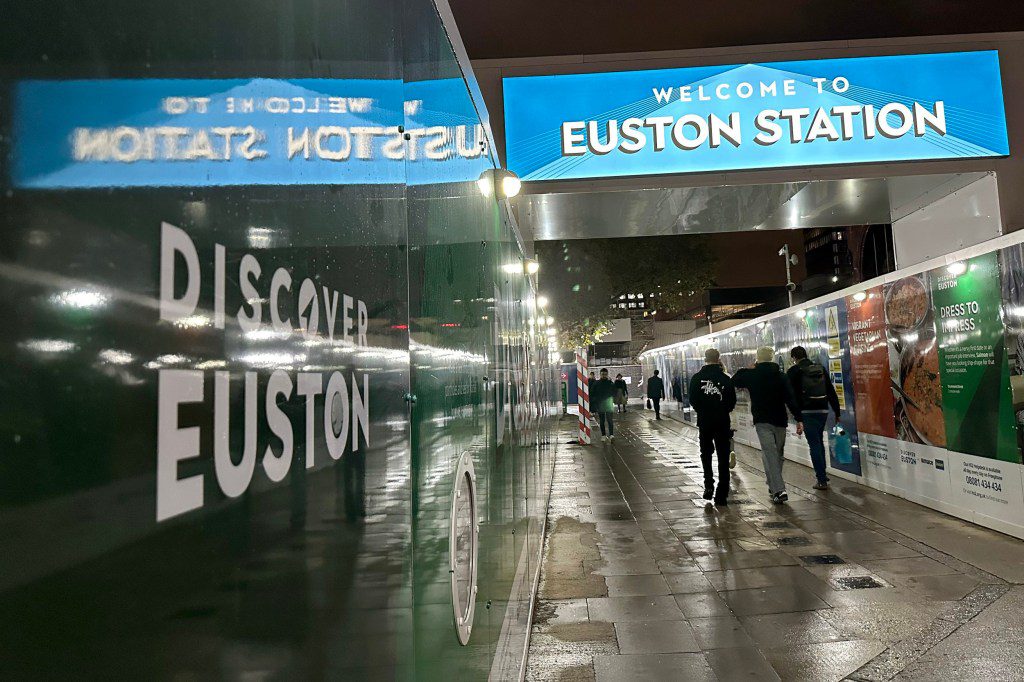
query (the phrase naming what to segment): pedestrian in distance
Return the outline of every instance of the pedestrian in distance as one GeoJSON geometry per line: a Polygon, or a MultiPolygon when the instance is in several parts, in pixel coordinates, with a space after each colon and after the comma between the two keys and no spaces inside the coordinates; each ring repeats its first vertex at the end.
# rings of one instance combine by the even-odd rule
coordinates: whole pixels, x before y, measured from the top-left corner
{"type": "Polygon", "coordinates": [[[607,369],[600,369],[600,378],[593,383],[590,392],[590,402],[592,411],[597,413],[603,441],[607,442],[614,439],[614,425],[613,421],[615,384],[609,379],[609,373],[607,369]]]}
{"type": "Polygon", "coordinates": [[[614,399],[618,412],[625,413],[628,400],[628,386],[621,373],[616,375],[616,378],[614,382],[614,388],[615,390],[614,399]]]}
{"type": "Polygon", "coordinates": [[[653,370],[653,376],[647,380],[647,397],[652,404],[655,412],[655,416],[656,420],[660,420],[660,402],[665,396],[664,382],[659,375],[659,370],[653,370]]]}
{"type": "Polygon", "coordinates": [[[837,393],[828,372],[824,366],[809,359],[806,349],[801,346],[795,346],[789,353],[795,364],[786,372],[797,404],[803,417],[804,435],[808,443],[811,458],[817,481],[813,488],[820,490],[827,490],[829,479],[826,472],[826,460],[824,436],[830,410],[834,413],[836,422],[839,422],[841,409],[837,393]]]}
{"type": "Polygon", "coordinates": [[[730,415],[736,404],[736,395],[732,380],[725,372],[717,349],[711,348],[705,351],[705,365],[690,379],[689,390],[690,402],[697,414],[701,462],[703,466],[705,488],[703,496],[705,500],[714,499],[715,506],[723,506],[728,503],[731,442],[731,424],[730,415]],[[717,456],[718,484],[716,490],[712,454],[717,456]]]}
{"type": "Polygon", "coordinates": [[[736,388],[743,388],[749,391],[752,420],[760,443],[768,487],[773,503],[780,504],[786,502],[788,498],[782,473],[784,458],[784,448],[788,424],[787,407],[797,422],[797,435],[803,435],[803,418],[794,398],[791,385],[774,359],[774,349],[762,346],[756,350],[756,362],[753,368],[742,368],[733,375],[733,383],[736,388]]]}

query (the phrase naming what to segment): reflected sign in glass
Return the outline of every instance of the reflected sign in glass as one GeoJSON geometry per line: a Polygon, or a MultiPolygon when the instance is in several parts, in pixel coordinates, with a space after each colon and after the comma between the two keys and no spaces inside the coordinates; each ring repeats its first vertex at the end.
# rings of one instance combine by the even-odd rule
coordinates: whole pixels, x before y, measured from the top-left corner
{"type": "MultiPolygon", "coordinates": [[[[344,79],[253,79],[195,80],[180,79],[126,80],[27,81],[16,85],[12,177],[13,185],[24,188],[172,187],[177,186],[361,184],[399,184],[406,181],[407,164],[426,167],[416,175],[418,183],[431,182],[434,171],[450,176],[455,170],[450,160],[470,166],[463,175],[475,181],[487,150],[481,126],[464,121],[434,122],[420,99],[402,101],[412,88],[398,80],[344,79]]],[[[419,85],[436,99],[457,102],[462,79],[445,79],[419,85]]]]}
{"type": "Polygon", "coordinates": [[[997,51],[949,53],[785,62],[621,72],[504,78],[507,166],[525,180],[587,178],[870,162],[1003,156],[1009,153],[997,51]]]}

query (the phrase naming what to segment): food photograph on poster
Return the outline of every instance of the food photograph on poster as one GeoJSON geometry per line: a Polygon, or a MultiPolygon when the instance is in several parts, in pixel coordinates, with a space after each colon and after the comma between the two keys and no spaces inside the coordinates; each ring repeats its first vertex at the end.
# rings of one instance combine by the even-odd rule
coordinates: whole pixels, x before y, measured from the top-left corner
{"type": "Polygon", "coordinates": [[[926,275],[922,273],[903,278],[884,287],[885,309],[892,387],[895,394],[894,417],[897,439],[945,448],[946,434],[943,413],[938,350],[931,294],[926,275]]]}

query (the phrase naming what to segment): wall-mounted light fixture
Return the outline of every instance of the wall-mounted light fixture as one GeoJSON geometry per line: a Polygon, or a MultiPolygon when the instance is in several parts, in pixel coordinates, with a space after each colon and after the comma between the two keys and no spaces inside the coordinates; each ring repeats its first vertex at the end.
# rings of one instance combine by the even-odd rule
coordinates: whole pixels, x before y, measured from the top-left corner
{"type": "Polygon", "coordinates": [[[506,169],[488,169],[483,172],[477,181],[480,192],[486,197],[492,197],[497,191],[497,199],[509,199],[518,195],[521,189],[522,183],[518,176],[506,169]]]}

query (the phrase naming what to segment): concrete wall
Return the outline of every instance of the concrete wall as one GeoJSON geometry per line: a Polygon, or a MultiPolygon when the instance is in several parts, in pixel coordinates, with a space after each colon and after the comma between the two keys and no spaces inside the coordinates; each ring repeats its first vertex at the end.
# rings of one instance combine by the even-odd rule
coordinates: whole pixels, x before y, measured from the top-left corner
{"type": "Polygon", "coordinates": [[[802,167],[768,170],[528,183],[523,191],[537,193],[715,185],[754,184],[801,180],[881,177],[896,175],[995,171],[997,175],[1003,232],[1024,228],[1024,192],[1018,191],[1024,184],[1024,165],[1018,151],[1024,148],[1024,32],[1003,33],[807,43],[607,55],[580,55],[500,60],[478,60],[473,63],[480,89],[491,113],[491,123],[500,156],[504,155],[502,77],[534,75],[667,68],[736,63],[995,49],[999,51],[1011,155],[1007,158],[939,161],[922,161],[842,166],[802,167]]]}

